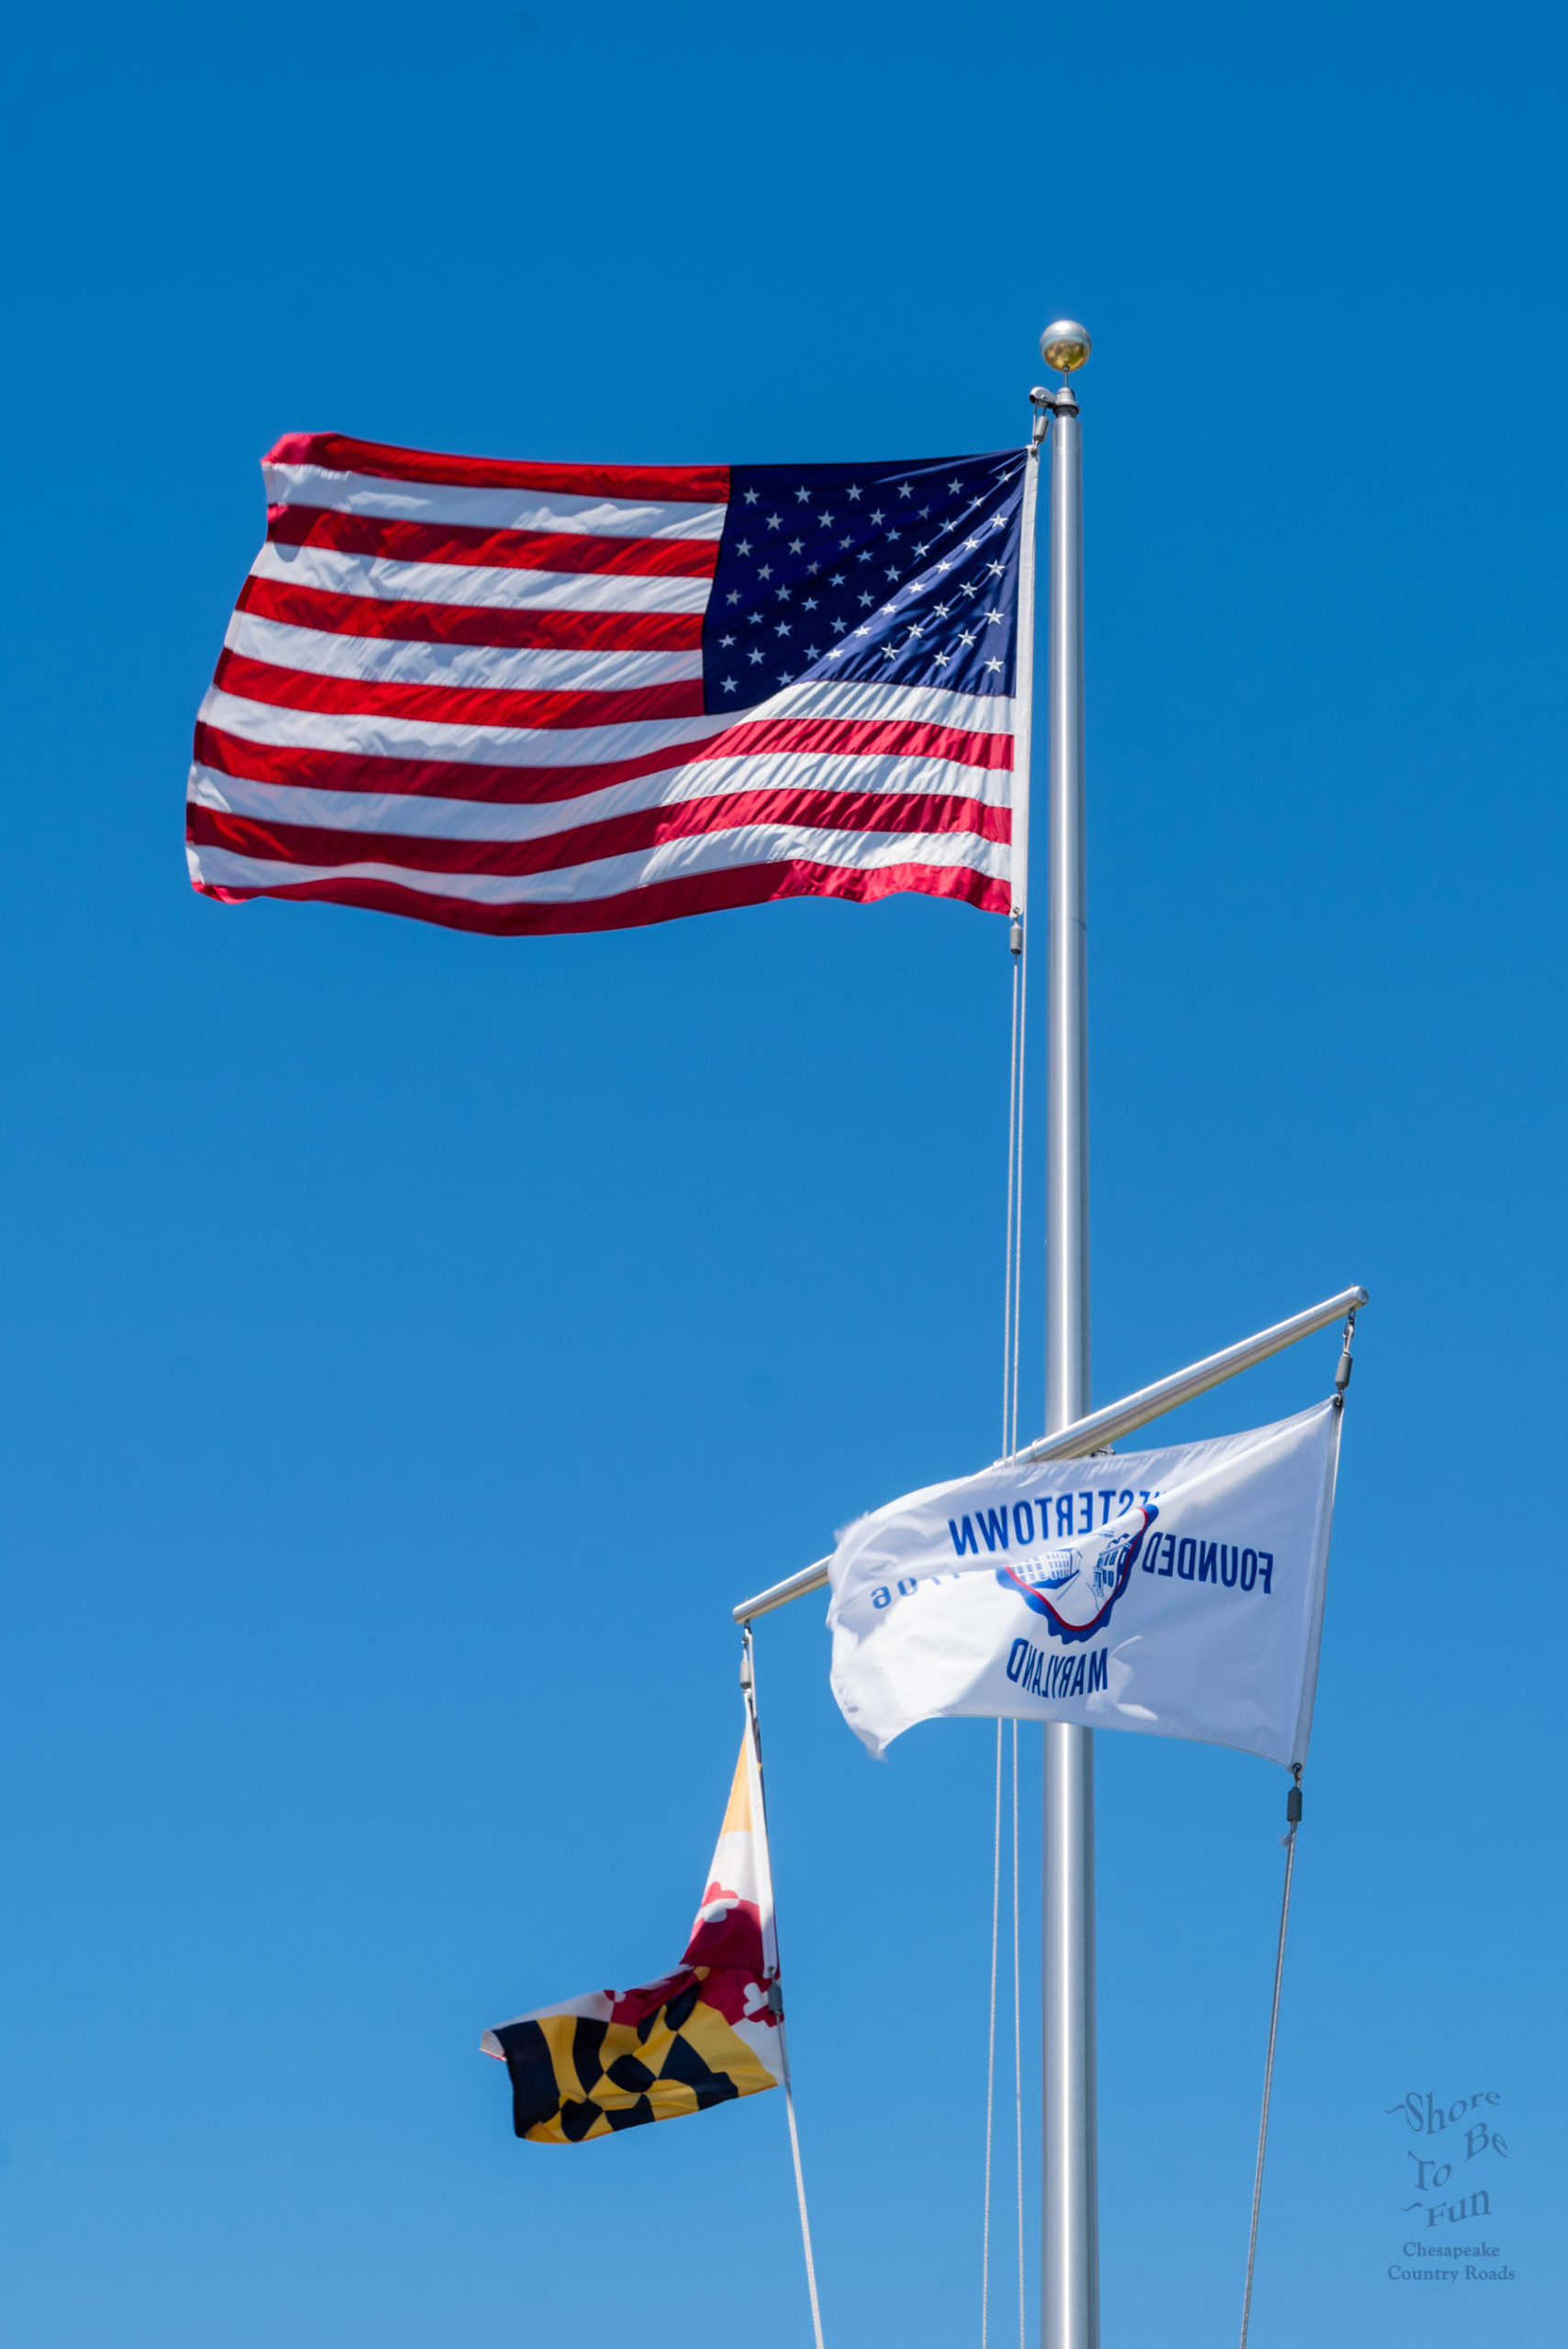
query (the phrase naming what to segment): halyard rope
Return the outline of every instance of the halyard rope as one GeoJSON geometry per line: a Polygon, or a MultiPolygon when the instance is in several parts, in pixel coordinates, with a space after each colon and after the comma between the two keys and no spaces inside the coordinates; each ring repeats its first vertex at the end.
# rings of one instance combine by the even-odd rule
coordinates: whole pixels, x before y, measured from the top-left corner
{"type": "Polygon", "coordinates": [[[1016,2158],[1018,2217],[1018,2349],[1026,2349],[1025,2245],[1021,2032],[1021,1991],[1019,1935],[1018,1833],[1018,1726],[1016,1719],[1011,1725],[1012,1791],[1012,1895],[1016,2158]]]}
{"type": "Polygon", "coordinates": [[[1028,997],[1027,982],[1028,933],[1026,926],[1017,973],[1018,1003],[1015,1085],[1017,1100],[1015,1162],[1017,1178],[1009,1180],[1015,1197],[1013,1254],[1010,1394],[1006,1449],[1008,1453],[1017,1451],[1020,1340],[1023,1198],[1025,1077],[1028,997]]]}
{"type": "MultiPolygon", "coordinates": [[[[1009,1080],[1002,1397],[1002,1448],[1005,1455],[1017,1449],[1021,1311],[1025,1047],[1027,1035],[1026,930],[1014,923],[1009,1080]]],[[[994,1819],[994,1860],[987,2043],[982,2280],[981,2349],[988,2349],[995,2088],[995,2054],[1004,1795],[1004,1726],[997,1720],[994,1819]]],[[[1011,1865],[1015,2142],[1018,2212],[1018,2310],[1020,2349],[1025,2343],[1025,2246],[1022,2142],[1021,1991],[1019,1931],[1018,1728],[1013,1723],[1011,1758],[1011,1865]]]]}
{"type": "Polygon", "coordinates": [[[991,1931],[990,1988],[988,2017],[983,2233],[981,2349],[988,2349],[988,2298],[991,2232],[991,2202],[998,1936],[1001,1871],[1003,1742],[1003,1723],[998,1718],[996,1727],[994,1876],[991,1931]]]}
{"type": "Polygon", "coordinates": [[[1247,2348],[1269,2117],[1296,1846],[1300,1810],[1299,1781],[1300,1771],[1297,1765],[1290,1809],[1291,1814],[1284,1842],[1286,1854],[1251,2208],[1240,2349],[1247,2348]]]}
{"type": "MultiPolygon", "coordinates": [[[[776,1973],[774,1986],[781,2069],[816,2349],[824,2349],[816,2273],[789,2063],[786,2027],[778,1984],[782,1976],[776,1947],[777,1931],[775,1902],[774,1920],[776,1973]]],[[[751,1628],[747,1625],[742,1633],[742,1687],[758,1768],[759,1789],[762,1792],[762,1833],[766,1836],[765,1791],[762,1787],[761,1735],[754,1681],[754,1650],[751,1628]]],[[[771,1878],[771,1847],[768,1866],[771,1878]]]]}
{"type": "Polygon", "coordinates": [[[1027,931],[1015,920],[1014,932],[1019,942],[1012,949],[1013,966],[1009,1063],[1006,1214],[1004,1295],[1004,1335],[1002,1374],[1002,1442],[1004,1456],[1017,1449],[1021,1313],[1025,1076],[1027,1033],[1027,931]]]}
{"type": "MultiPolygon", "coordinates": [[[[995,1791],[990,1984],[988,2013],[981,2332],[982,2349],[987,2349],[995,2108],[995,2072],[1002,1865],[1004,1724],[998,1719],[996,1731],[995,1791]]],[[[1019,2349],[1025,2349],[1026,2330],[1022,2071],[1021,2054],[1021,1974],[1019,1888],[1019,1823],[1018,1759],[1018,1724],[1012,1723],[1011,1759],[1011,1909],[1015,2142],[1017,2199],[1019,2349]]]]}
{"type": "MultiPolygon", "coordinates": [[[[1292,1765],[1294,1784],[1287,1799],[1287,1834],[1282,1839],[1286,1854],[1251,2209],[1240,2349],[1247,2349],[1273,2078],[1296,1839],[1302,1814],[1302,1765],[1292,1765]]],[[[1351,1373],[1356,1309],[1351,1308],[1342,1337],[1342,1350],[1334,1382],[1334,1401],[1341,1410],[1351,1373]]]]}
{"type": "Polygon", "coordinates": [[[787,2117],[802,2234],[816,2349],[824,2349],[817,2290],[789,2065],[784,2021],[781,2012],[779,2020],[781,2062],[783,2066],[787,2117]]]}

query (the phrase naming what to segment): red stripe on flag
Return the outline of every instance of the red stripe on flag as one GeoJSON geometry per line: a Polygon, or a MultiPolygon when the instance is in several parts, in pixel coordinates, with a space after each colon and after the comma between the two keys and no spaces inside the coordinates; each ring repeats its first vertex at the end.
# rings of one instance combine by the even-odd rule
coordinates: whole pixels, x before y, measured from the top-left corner
{"type": "Polygon", "coordinates": [[[705,739],[619,761],[547,767],[406,759],[256,742],[198,721],[194,753],[198,763],[242,779],[306,787],[520,804],[552,802],[703,761],[773,753],[933,758],[986,771],[1008,771],[1012,763],[1012,738],[1007,734],[982,733],[912,721],[791,718],[743,720],[705,739]]]}
{"type": "Polygon", "coordinates": [[[492,460],[412,451],[331,433],[286,434],[267,453],[262,463],[315,465],[331,470],[389,479],[483,488],[513,488],[592,496],[724,505],[728,501],[728,467],[633,467],[492,460]]]}
{"type": "Polygon", "coordinates": [[[398,681],[344,678],[260,662],[224,649],[213,682],[221,690],[261,703],[327,714],[395,717],[424,722],[558,729],[701,715],[704,685],[698,677],[621,691],[531,690],[454,687],[398,681]]]}
{"type": "Polygon", "coordinates": [[[554,833],[541,840],[493,841],[339,830],[290,822],[267,822],[191,802],[186,837],[196,846],[211,845],[237,854],[308,865],[378,863],[426,872],[512,877],[586,865],[617,855],[651,850],[669,842],[762,826],[843,832],[933,835],[957,833],[1006,841],[1011,833],[1009,810],[940,796],[778,789],[752,791],[641,809],[554,833]]]}
{"type": "Polygon", "coordinates": [[[460,605],[364,597],[250,576],[242,587],[237,607],[274,621],[353,637],[451,643],[503,649],[696,650],[702,645],[702,613],[645,613],[460,605]]]}
{"type": "Polygon", "coordinates": [[[455,929],[502,936],[569,934],[631,927],[801,896],[828,896],[858,903],[872,903],[895,894],[914,892],[969,904],[987,912],[1006,913],[1011,904],[1010,885],[968,868],[938,867],[915,863],[864,871],[801,860],[743,867],[657,882],[610,897],[567,905],[479,906],[460,898],[444,898],[382,881],[348,878],[250,889],[197,886],[203,893],[229,903],[260,896],[316,899],[416,918],[455,929]]]}
{"type": "Polygon", "coordinates": [[[719,540],[599,537],[581,533],[505,530],[485,526],[417,522],[351,514],[330,508],[290,505],[269,507],[268,539],[276,545],[311,545],[384,560],[560,571],[711,578],[717,566],[719,540]]]}

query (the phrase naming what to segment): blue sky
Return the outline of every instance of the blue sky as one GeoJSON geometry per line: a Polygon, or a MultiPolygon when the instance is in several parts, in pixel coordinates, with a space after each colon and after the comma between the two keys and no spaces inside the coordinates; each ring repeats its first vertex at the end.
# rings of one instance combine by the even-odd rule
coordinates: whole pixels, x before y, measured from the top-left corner
{"type": "MultiPolygon", "coordinates": [[[[189,893],[180,848],[189,730],[263,516],[256,458],[284,429],[334,429],[426,447],[632,462],[817,459],[988,450],[1020,436],[1048,317],[1087,319],[1095,1391],[1100,1400],[1358,1279],[1362,1318],[1308,1785],[1253,2338],[1534,2349],[1562,2287],[1560,1475],[1563,516],[1560,15],[1436,7],[350,7],[92,6],[17,23],[7,46],[0,2312],[27,2349],[807,2338],[781,2111],[774,2098],[569,2154],[516,2144],[480,2028],[521,2008],[671,1964],[681,1947],[739,1732],[734,1599],[817,1554],[860,1508],[995,1450],[1006,1116],[1006,931],[961,907],[795,904],[598,939],[504,943],[328,908],[221,908],[189,893]],[[1492,2195],[1515,2282],[1443,2299],[1384,2274],[1408,2223],[1409,2090],[1504,2099],[1510,2149],[1492,2195]]],[[[979,1723],[917,1731],[874,1766],[832,1709],[819,1608],[770,1621],[759,1643],[794,2044],[828,2335],[946,2343],[976,2333],[992,1733],[979,1723]]],[[[1238,2313],[1280,1856],[1283,1780],[1244,1757],[1143,1740],[1100,1740],[1101,2115],[1106,2346],[1223,2339],[1238,2313]]],[[[1262,1421],[1326,1390],[1329,1337],[1167,1423],[1173,1438],[1262,1421]]],[[[1037,1750],[1025,1736],[1025,1966],[1034,1965],[1037,1750]]]]}

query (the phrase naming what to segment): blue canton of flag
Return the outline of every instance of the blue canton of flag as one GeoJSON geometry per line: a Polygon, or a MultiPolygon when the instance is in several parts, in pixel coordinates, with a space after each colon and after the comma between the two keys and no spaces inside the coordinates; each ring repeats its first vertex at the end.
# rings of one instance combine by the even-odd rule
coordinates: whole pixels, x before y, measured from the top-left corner
{"type": "Polygon", "coordinates": [[[709,713],[743,708],[804,679],[882,681],[981,695],[1011,696],[1025,454],[1016,450],[975,457],[897,463],[731,467],[729,502],[703,631],[705,707],[709,713]]]}

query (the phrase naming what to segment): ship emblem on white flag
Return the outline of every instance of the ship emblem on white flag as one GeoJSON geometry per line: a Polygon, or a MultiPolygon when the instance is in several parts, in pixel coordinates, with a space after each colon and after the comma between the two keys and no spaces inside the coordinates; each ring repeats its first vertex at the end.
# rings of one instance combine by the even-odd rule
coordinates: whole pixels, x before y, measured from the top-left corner
{"type": "MultiPolygon", "coordinates": [[[[1058,1636],[1067,1641],[1086,1640],[1104,1626],[1127,1586],[1148,1527],[1159,1514],[1156,1504],[1126,1508],[1112,1523],[1108,1532],[1082,1536],[1069,1545],[1046,1551],[1039,1559],[1018,1558],[1018,1563],[997,1569],[997,1579],[1018,1588],[1032,1609],[1047,1617],[1058,1636]]],[[[1015,1505],[1015,1520],[1031,1506],[1015,1505]]]]}

